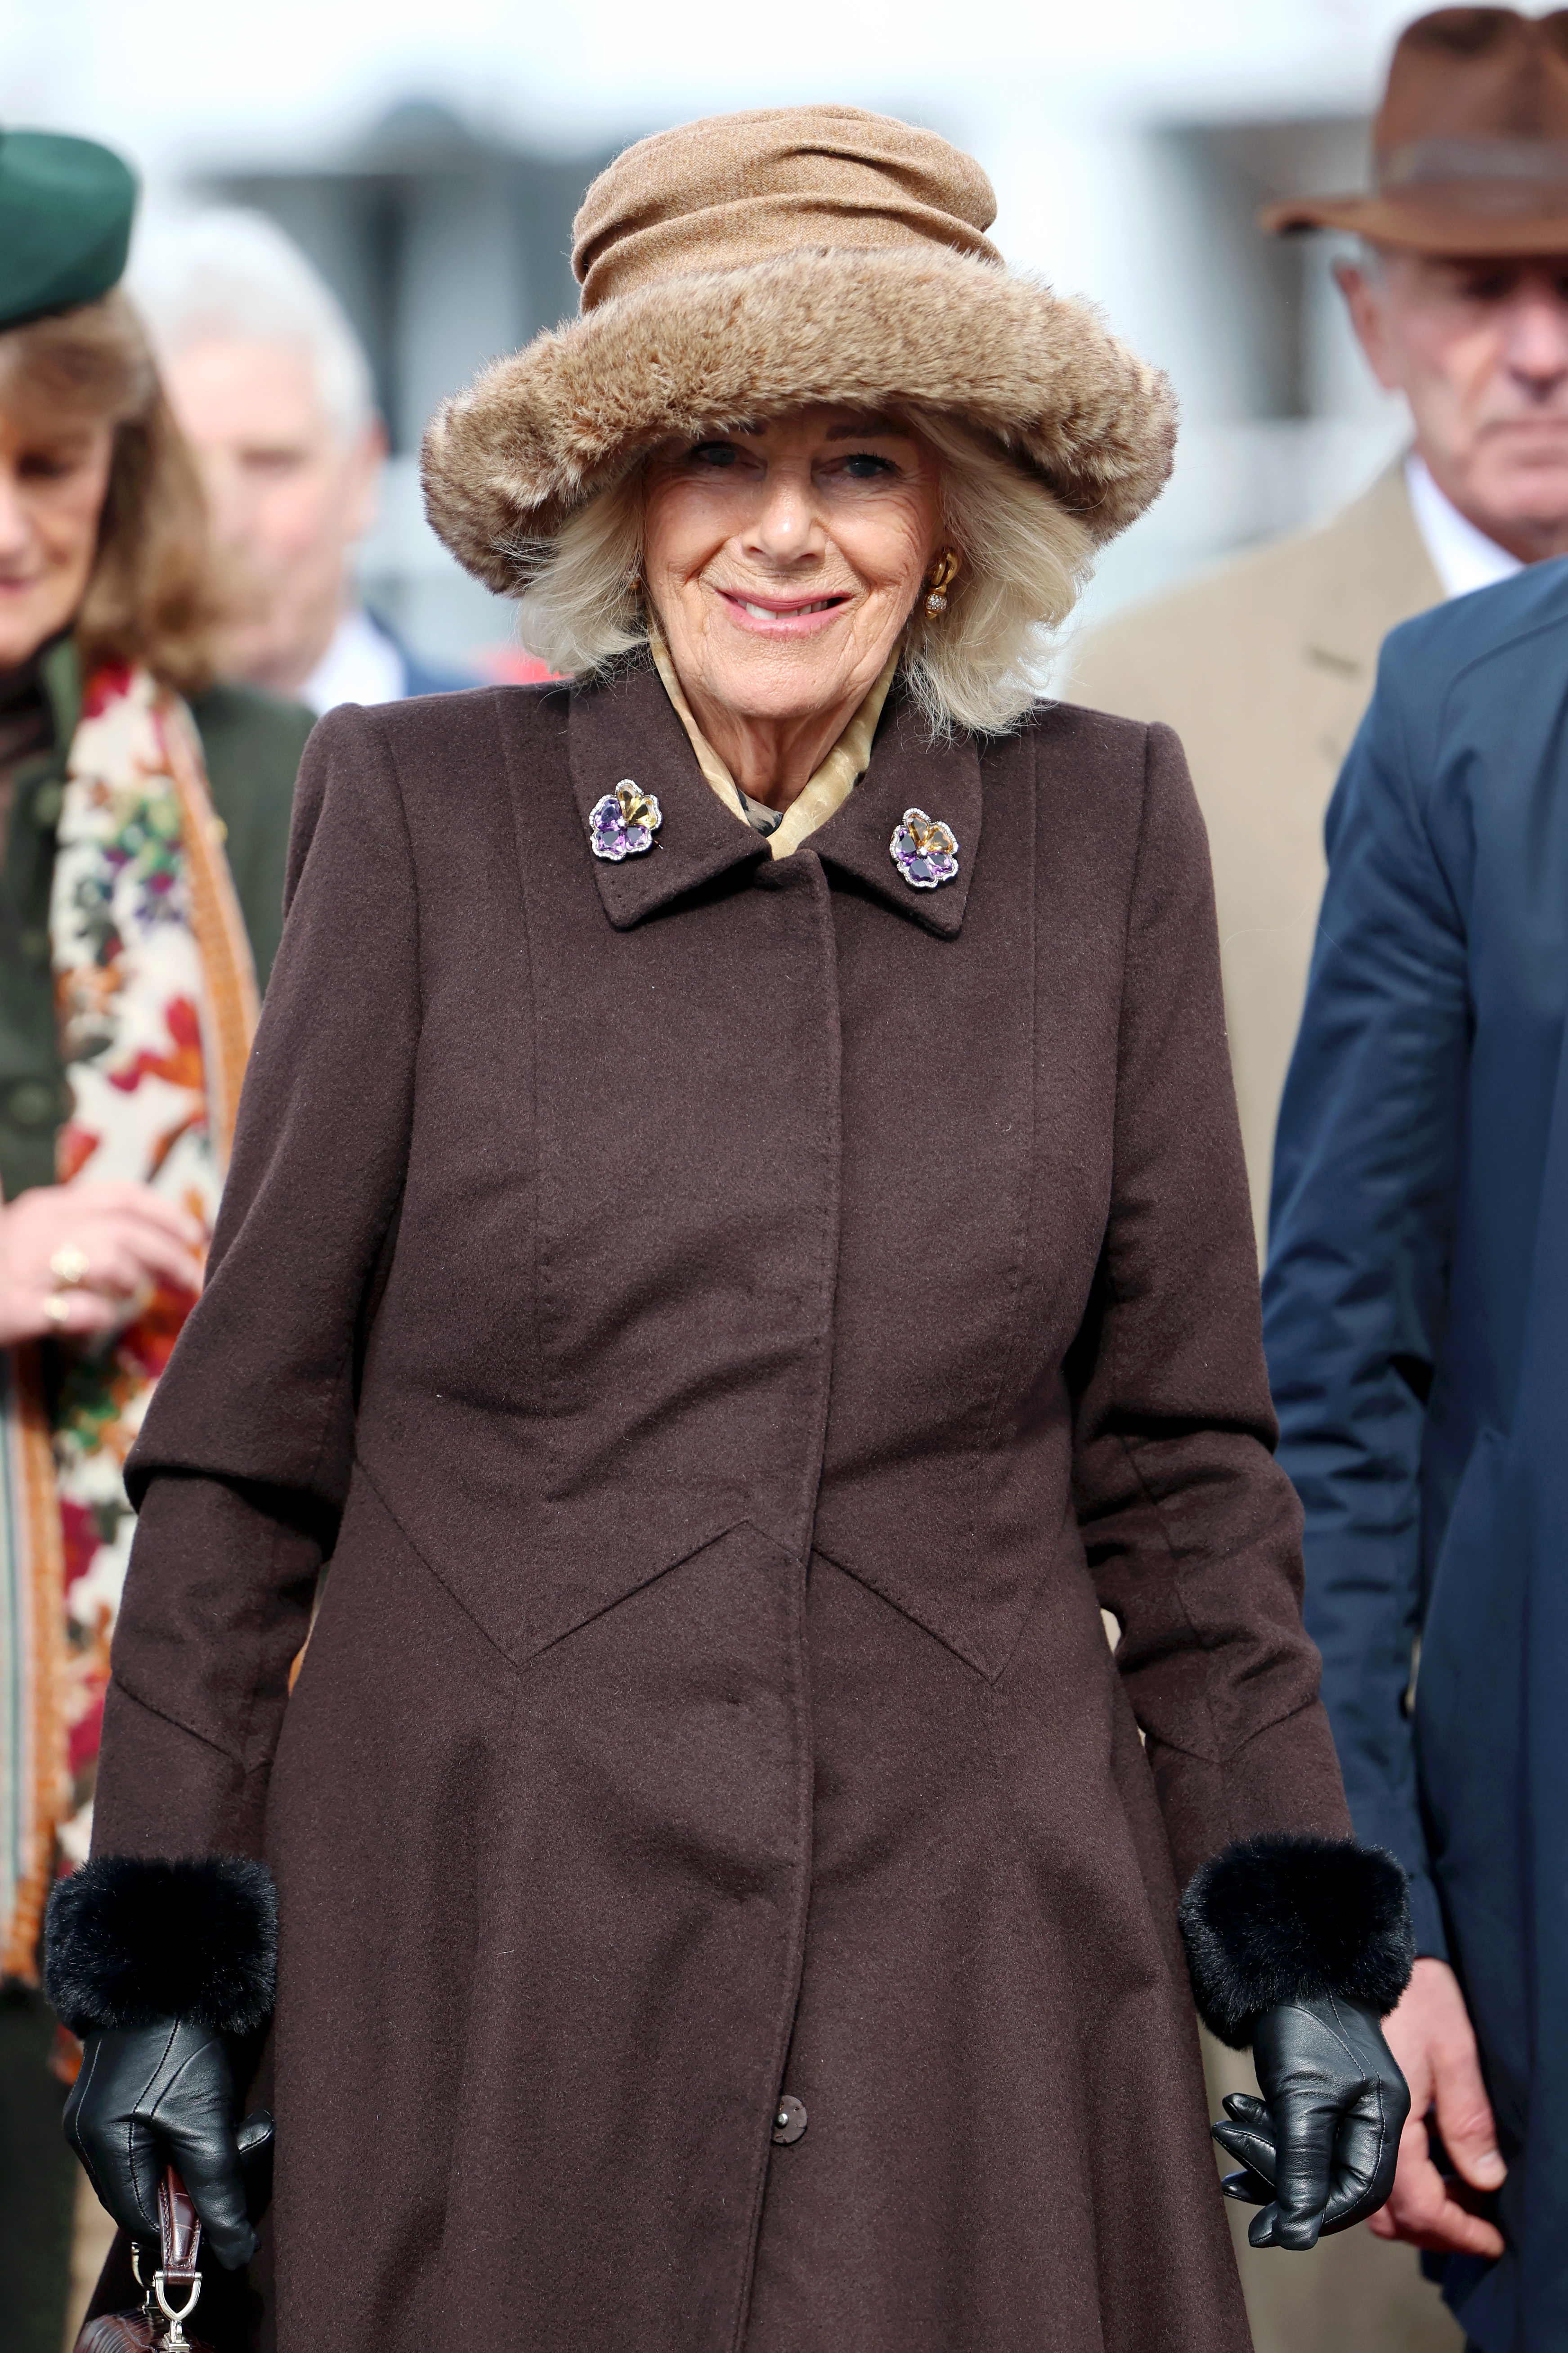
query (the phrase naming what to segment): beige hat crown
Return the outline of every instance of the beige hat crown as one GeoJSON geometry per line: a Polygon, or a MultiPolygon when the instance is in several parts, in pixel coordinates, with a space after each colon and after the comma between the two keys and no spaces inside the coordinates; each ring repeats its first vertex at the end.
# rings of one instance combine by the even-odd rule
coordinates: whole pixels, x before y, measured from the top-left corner
{"type": "Polygon", "coordinates": [[[762,110],[694,122],[631,146],[590,186],[574,225],[574,267],[582,287],[582,315],[493,365],[436,414],[425,438],[423,474],[430,523],[466,567],[500,594],[519,594],[569,515],[661,442],[824,403],[875,409],[896,404],[950,415],[994,438],[1103,543],[1128,525],[1155,497],[1170,471],[1175,411],[1167,381],[1113,340],[1092,311],[1006,269],[985,235],[996,210],[989,180],[974,161],[931,132],[848,107],[762,110]]]}
{"type": "Polygon", "coordinates": [[[989,178],[974,161],[935,134],[851,108],[825,106],[750,111],[700,121],[644,140],[625,151],[591,185],[574,224],[573,269],[583,290],[582,311],[671,276],[740,269],[770,257],[811,248],[873,250],[924,240],[999,263],[1000,256],[984,234],[995,218],[995,197],[989,178]]]}

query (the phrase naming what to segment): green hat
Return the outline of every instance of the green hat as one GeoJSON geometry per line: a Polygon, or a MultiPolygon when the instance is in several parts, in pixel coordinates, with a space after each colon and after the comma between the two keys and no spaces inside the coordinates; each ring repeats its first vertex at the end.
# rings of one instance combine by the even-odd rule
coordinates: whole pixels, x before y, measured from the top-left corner
{"type": "Polygon", "coordinates": [[[0,330],[100,299],[119,282],[126,264],[138,184],[127,164],[108,148],[80,138],[37,131],[0,132],[0,330]]]}

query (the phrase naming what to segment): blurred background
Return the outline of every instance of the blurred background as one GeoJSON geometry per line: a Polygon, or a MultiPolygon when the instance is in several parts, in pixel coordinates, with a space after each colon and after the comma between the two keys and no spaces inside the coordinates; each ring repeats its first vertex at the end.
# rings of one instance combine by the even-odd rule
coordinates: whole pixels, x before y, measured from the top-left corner
{"type": "Polygon", "coordinates": [[[129,154],[145,176],[149,218],[215,199],[262,208],[297,237],[342,299],[371,356],[393,451],[376,525],[359,554],[365,600],[428,658],[493,677],[514,669],[510,611],[459,572],[423,523],[416,479],[417,441],[430,406],[483,363],[576,308],[568,259],[572,215],[591,174],[628,140],[705,111],[830,98],[892,112],[939,130],[982,158],[998,191],[996,239],[1008,260],[1098,302],[1119,332],[1173,374],[1184,422],[1173,483],[1150,515],[1111,550],[1079,617],[1081,627],[1241,547],[1325,515],[1373,479],[1401,442],[1402,407],[1378,394],[1354,349],[1329,275],[1334,239],[1264,240],[1251,226],[1258,205],[1275,195],[1361,185],[1367,128],[1394,31],[1413,8],[1379,0],[1195,0],[1179,11],[1152,0],[1000,0],[983,9],[910,0],[896,12],[805,0],[781,13],[673,5],[500,5],[500,0],[280,0],[229,13],[193,0],[8,0],[0,13],[0,112],[5,120],[96,135],[129,154]]]}

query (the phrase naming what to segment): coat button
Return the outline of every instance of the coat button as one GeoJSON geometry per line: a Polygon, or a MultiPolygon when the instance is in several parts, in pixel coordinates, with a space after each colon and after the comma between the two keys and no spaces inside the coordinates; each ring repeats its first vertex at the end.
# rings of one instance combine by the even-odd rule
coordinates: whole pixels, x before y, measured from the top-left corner
{"type": "Polygon", "coordinates": [[[806,2129],[808,2120],[806,2109],[802,2103],[792,2095],[784,2094],[780,2097],[776,2105],[772,2138],[775,2145],[789,2145],[798,2141],[806,2129]]]}

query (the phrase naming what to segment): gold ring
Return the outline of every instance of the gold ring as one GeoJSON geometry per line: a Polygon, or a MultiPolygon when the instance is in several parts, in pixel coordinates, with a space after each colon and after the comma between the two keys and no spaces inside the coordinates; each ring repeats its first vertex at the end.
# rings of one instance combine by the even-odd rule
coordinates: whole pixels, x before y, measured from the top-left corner
{"type": "Polygon", "coordinates": [[[57,1331],[63,1329],[68,1320],[69,1310],[69,1301],[66,1293],[55,1292],[47,1296],[44,1303],[44,1312],[50,1325],[57,1331]]]}
{"type": "Polygon", "coordinates": [[[49,1271],[63,1290],[78,1287],[86,1278],[89,1266],[89,1257],[78,1243],[68,1241],[56,1250],[49,1261],[49,1271]]]}

